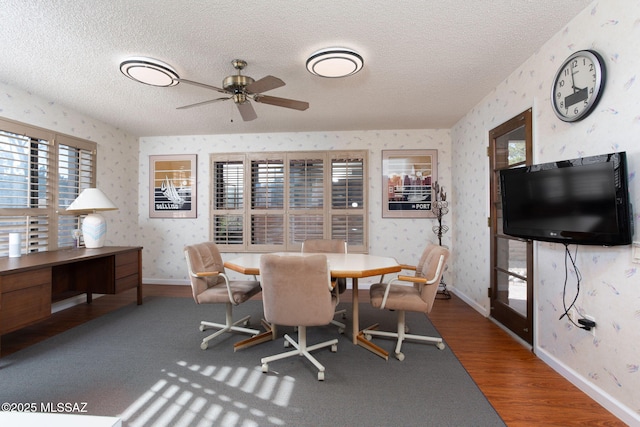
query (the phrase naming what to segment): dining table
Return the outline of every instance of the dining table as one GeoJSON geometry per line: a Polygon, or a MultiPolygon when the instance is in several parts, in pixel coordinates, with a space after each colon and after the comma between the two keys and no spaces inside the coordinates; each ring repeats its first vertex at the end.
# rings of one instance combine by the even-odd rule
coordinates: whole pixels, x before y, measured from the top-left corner
{"type": "MultiPolygon", "coordinates": [[[[400,272],[403,267],[393,257],[389,257],[357,253],[323,253],[327,258],[332,278],[344,278],[351,279],[352,287],[352,340],[353,344],[362,346],[384,358],[388,358],[388,353],[373,343],[365,339],[360,332],[359,319],[359,308],[358,279],[400,272]]],[[[242,274],[260,276],[260,260],[262,253],[247,253],[224,262],[225,268],[242,274]]],[[[303,256],[312,255],[311,253],[287,252],[281,252],[278,254],[303,256]]]]}

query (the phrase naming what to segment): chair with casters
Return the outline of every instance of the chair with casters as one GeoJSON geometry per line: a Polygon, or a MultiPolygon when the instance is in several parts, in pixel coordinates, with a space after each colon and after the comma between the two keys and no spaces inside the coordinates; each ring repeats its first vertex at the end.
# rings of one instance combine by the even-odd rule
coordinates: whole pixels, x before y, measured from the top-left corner
{"type": "MultiPolygon", "coordinates": [[[[234,322],[232,314],[233,307],[246,301],[261,291],[260,282],[256,280],[230,280],[226,274],[221,256],[216,244],[212,242],[205,242],[186,246],[184,250],[193,297],[197,304],[225,304],[226,308],[225,323],[220,323],[205,321],[200,321],[200,330],[204,331],[213,328],[219,330],[201,340],[201,349],[206,350],[211,340],[226,332],[238,332],[257,336],[261,331],[248,328],[251,316],[246,316],[234,322]]],[[[234,345],[234,351],[253,344],[248,339],[234,345]]]]}
{"type": "Polygon", "coordinates": [[[442,338],[410,334],[405,322],[406,311],[419,312],[429,314],[433,306],[444,269],[450,253],[446,248],[430,243],[425,249],[417,266],[402,265],[403,269],[416,271],[414,276],[400,274],[387,283],[378,283],[370,286],[370,301],[374,308],[393,310],[397,311],[397,332],[378,331],[376,324],[361,332],[368,341],[374,336],[397,338],[395,350],[395,357],[400,361],[404,360],[404,355],[401,351],[401,347],[404,340],[412,340],[435,343],[436,347],[442,351],[445,347],[442,338]]]}
{"type": "Polygon", "coordinates": [[[262,370],[266,374],[269,370],[268,363],[293,356],[303,356],[313,363],[318,370],[317,379],[323,381],[326,370],[310,352],[328,346],[332,352],[336,352],[338,339],[334,339],[309,346],[307,342],[307,327],[328,325],[333,319],[337,298],[333,292],[328,263],[325,255],[321,254],[296,255],[290,254],[266,254],[261,256],[260,269],[264,315],[267,322],[277,325],[297,327],[298,342],[288,335],[284,336],[284,347],[294,346],[295,350],[261,358],[262,370]]]}
{"type": "MultiPolygon", "coordinates": [[[[304,253],[347,253],[347,241],[336,239],[308,239],[303,242],[301,252],[304,253]]],[[[346,278],[331,278],[334,283],[334,290],[335,288],[340,295],[345,291],[347,286],[346,282],[346,278]]],[[[340,334],[344,333],[346,327],[345,323],[337,321],[335,319],[330,322],[338,328],[340,334]]],[[[341,309],[335,311],[334,315],[342,315],[342,319],[346,319],[346,309],[341,309]]]]}

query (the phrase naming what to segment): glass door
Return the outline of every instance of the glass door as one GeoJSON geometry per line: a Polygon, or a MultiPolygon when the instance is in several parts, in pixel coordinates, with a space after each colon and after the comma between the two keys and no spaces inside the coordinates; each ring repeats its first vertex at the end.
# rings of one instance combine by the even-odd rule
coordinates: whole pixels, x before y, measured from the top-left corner
{"type": "Polygon", "coordinates": [[[490,312],[491,316],[529,344],[533,343],[533,268],[533,257],[532,242],[505,235],[502,228],[502,209],[499,179],[499,170],[532,164],[532,126],[531,109],[515,117],[490,131],[490,141],[489,154],[491,166],[490,189],[491,216],[489,220],[491,231],[491,286],[489,292],[491,304],[490,312]]]}

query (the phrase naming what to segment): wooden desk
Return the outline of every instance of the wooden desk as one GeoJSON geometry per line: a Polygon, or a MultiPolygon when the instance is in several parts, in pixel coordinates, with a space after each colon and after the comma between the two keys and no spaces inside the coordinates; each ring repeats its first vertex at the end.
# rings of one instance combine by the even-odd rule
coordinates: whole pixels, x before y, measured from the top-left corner
{"type": "MultiPolygon", "coordinates": [[[[362,278],[392,273],[401,271],[401,265],[393,258],[362,254],[343,254],[323,253],[327,256],[332,278],[350,278],[352,282],[352,340],[354,344],[359,344],[375,353],[385,357],[380,353],[379,348],[360,336],[359,321],[358,278],[362,278]]],[[[224,266],[229,269],[246,275],[259,275],[260,259],[261,254],[246,254],[225,262],[224,266]]],[[[295,253],[286,253],[290,255],[295,253]]]]}
{"type": "Polygon", "coordinates": [[[137,303],[142,305],[142,247],[104,247],[95,249],[70,249],[27,254],[17,258],[0,258],[0,335],[8,333],[48,318],[51,314],[51,303],[81,294],[87,294],[87,303],[91,303],[93,293],[113,294],[137,287],[137,303]]]}

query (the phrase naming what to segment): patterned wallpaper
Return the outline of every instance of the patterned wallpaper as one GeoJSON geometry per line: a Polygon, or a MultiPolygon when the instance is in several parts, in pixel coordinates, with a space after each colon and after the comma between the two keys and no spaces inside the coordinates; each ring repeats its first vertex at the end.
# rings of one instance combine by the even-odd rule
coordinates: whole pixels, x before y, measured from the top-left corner
{"type": "Polygon", "coordinates": [[[120,209],[116,211],[108,211],[101,214],[106,218],[108,230],[105,245],[119,246],[139,245],[139,230],[137,222],[137,205],[130,202],[136,200],[138,190],[137,186],[138,138],[122,131],[53,102],[45,100],[33,94],[14,87],[5,82],[0,81],[0,116],[9,119],[92,141],[98,144],[97,185],[120,209]]]}
{"type": "MultiPolygon", "coordinates": [[[[636,224],[640,224],[640,191],[636,175],[640,162],[640,82],[640,3],[636,0],[595,1],[500,84],[450,130],[425,130],[161,137],[140,139],[35,95],[0,81],[0,116],[98,142],[99,146],[98,184],[119,207],[118,211],[104,213],[108,221],[108,245],[144,245],[143,266],[145,282],[187,283],[182,248],[184,244],[208,239],[208,153],[223,151],[369,149],[370,175],[370,254],[396,256],[399,262],[414,263],[427,240],[436,241],[431,229],[435,220],[381,219],[381,149],[438,148],[440,180],[449,194],[452,210],[443,222],[452,228],[442,242],[454,250],[447,278],[458,294],[482,313],[489,312],[486,292],[489,282],[489,238],[485,220],[488,215],[488,164],[486,153],[489,130],[530,107],[534,113],[534,158],[537,163],[619,150],[628,152],[630,172],[630,192],[636,208],[636,224]],[[597,110],[581,123],[567,124],[558,120],[550,109],[549,97],[551,80],[561,61],[576,50],[594,48],[605,57],[608,73],[607,87],[597,110]],[[198,154],[198,219],[150,219],[148,213],[148,192],[149,154],[198,154]]],[[[630,247],[602,248],[580,247],[577,261],[583,277],[578,308],[597,319],[596,337],[557,319],[562,305],[563,246],[539,242],[536,247],[535,284],[535,351],[540,357],[631,425],[640,423],[640,284],[637,264],[632,264],[630,247]]]]}
{"type": "MultiPolygon", "coordinates": [[[[454,243],[456,256],[452,269],[456,291],[486,315],[489,310],[486,289],[489,283],[489,238],[486,220],[488,213],[488,160],[485,153],[488,142],[488,131],[528,108],[533,108],[534,161],[538,163],[618,151],[626,151],[629,163],[630,194],[635,207],[635,224],[640,224],[640,189],[637,176],[640,159],[640,2],[627,0],[595,1],[534,54],[452,128],[454,243]],[[550,106],[550,91],[552,79],[561,62],[572,53],[583,49],[596,49],[605,59],[607,70],[607,85],[596,111],[580,123],[568,124],[557,119],[550,106]]],[[[564,245],[537,242],[534,272],[535,351],[539,356],[630,424],[640,424],[640,265],[631,262],[631,247],[582,247],[578,248],[577,263],[582,279],[577,306],[581,312],[594,317],[597,323],[594,336],[561,319],[564,275],[564,245]]],[[[576,272],[571,270],[567,292],[569,305],[576,289],[576,272]]],[[[633,240],[640,240],[637,230],[633,240]]]]}
{"type": "MultiPolygon", "coordinates": [[[[415,264],[428,240],[437,242],[437,238],[430,228],[437,223],[435,219],[404,219],[382,218],[382,150],[421,149],[437,149],[439,182],[449,192],[451,180],[451,142],[449,130],[404,130],[400,131],[366,131],[221,135],[191,136],[144,137],[140,139],[139,186],[138,203],[140,208],[138,221],[145,245],[143,260],[145,281],[157,283],[188,283],[182,251],[184,245],[207,240],[209,235],[209,154],[219,152],[342,150],[368,150],[369,172],[369,253],[396,257],[400,263],[415,264]],[[198,154],[198,219],[165,219],[149,218],[149,156],[160,154],[198,154]]],[[[451,232],[443,237],[443,245],[451,245],[451,232]]],[[[225,253],[222,258],[229,259],[238,254],[225,253]]],[[[444,218],[443,223],[450,224],[450,214],[444,218]]],[[[366,284],[367,280],[363,279],[361,283],[366,284]]]]}

